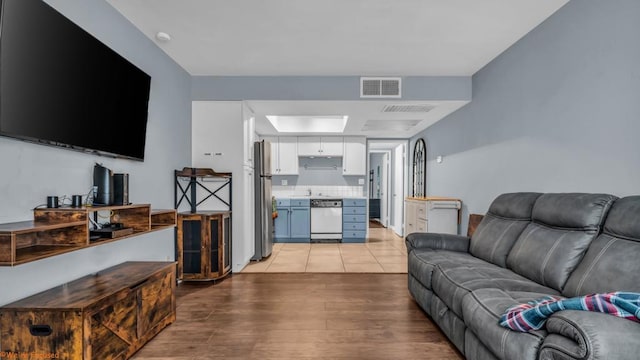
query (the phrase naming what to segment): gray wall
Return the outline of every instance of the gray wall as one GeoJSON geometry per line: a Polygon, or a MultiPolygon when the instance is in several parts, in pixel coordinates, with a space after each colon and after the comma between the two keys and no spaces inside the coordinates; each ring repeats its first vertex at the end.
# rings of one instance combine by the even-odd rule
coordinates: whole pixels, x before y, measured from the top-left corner
{"type": "Polygon", "coordinates": [[[604,192],[621,196],[640,193],[640,67],[640,20],[640,2],[636,0],[601,1],[597,0],[572,1],[473,76],[473,98],[470,104],[437,123],[418,135],[426,138],[428,153],[428,194],[460,197],[464,204],[462,232],[466,234],[466,223],[469,213],[485,213],[491,201],[500,193],[518,191],[563,192],[604,192]],[[442,154],[444,161],[436,165],[434,158],[442,154]]]}
{"type": "MultiPolygon", "coordinates": [[[[0,223],[29,220],[33,217],[31,209],[44,202],[47,195],[83,194],[88,192],[92,184],[92,170],[94,162],[99,162],[117,172],[130,173],[130,193],[133,203],[149,203],[155,208],[173,208],[173,170],[191,164],[191,77],[104,0],[46,0],[54,7],[126,58],[144,70],[152,77],[145,157],[144,162],[107,158],[0,137],[0,200],[0,223]]],[[[127,260],[174,260],[174,233],[171,229],[157,232],[13,267],[0,267],[0,304],[4,304],[127,260]]]]}
{"type": "MultiPolygon", "coordinates": [[[[194,76],[192,84],[192,100],[196,101],[217,100],[367,100],[359,98],[360,90],[360,77],[356,76],[284,76],[280,77],[258,76],[194,76]]],[[[471,78],[467,76],[430,76],[404,76],[402,80],[402,100],[471,100],[471,78]]]]}

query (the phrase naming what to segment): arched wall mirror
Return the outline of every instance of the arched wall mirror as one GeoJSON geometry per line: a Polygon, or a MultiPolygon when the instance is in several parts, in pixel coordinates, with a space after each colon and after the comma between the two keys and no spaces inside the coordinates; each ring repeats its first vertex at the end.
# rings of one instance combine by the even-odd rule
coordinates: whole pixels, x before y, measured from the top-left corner
{"type": "Polygon", "coordinates": [[[426,148],[425,143],[423,139],[418,139],[415,145],[413,155],[413,197],[422,197],[426,196],[426,148]]]}

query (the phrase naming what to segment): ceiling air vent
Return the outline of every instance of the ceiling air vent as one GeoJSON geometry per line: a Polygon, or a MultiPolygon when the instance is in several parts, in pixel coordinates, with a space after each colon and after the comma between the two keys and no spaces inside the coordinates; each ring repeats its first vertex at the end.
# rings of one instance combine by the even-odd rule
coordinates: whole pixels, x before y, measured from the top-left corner
{"type": "Polygon", "coordinates": [[[400,105],[386,105],[381,111],[387,113],[395,112],[399,112],[404,113],[408,112],[417,113],[424,113],[428,112],[436,106],[421,104],[402,104],[400,105]]]}
{"type": "Polygon", "coordinates": [[[360,98],[401,98],[401,78],[389,77],[361,77],[360,98]]]}
{"type": "Polygon", "coordinates": [[[422,121],[417,119],[415,120],[368,120],[363,126],[361,130],[364,131],[408,131],[413,129],[417,125],[422,121]]]}

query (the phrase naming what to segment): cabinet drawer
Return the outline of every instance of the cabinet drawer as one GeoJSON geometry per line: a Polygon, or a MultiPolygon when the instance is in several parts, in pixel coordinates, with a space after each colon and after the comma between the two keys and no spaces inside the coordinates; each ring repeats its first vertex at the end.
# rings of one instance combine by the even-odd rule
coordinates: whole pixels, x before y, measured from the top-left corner
{"type": "Polygon", "coordinates": [[[366,199],[352,199],[346,198],[344,199],[343,200],[343,207],[347,206],[358,207],[365,207],[366,205],[366,199]]]}
{"type": "Polygon", "coordinates": [[[428,221],[419,219],[417,222],[416,227],[416,231],[419,232],[427,232],[427,222],[428,221]]]}
{"type": "Polygon", "coordinates": [[[351,215],[365,215],[366,213],[366,208],[364,207],[359,207],[343,206],[343,216],[348,214],[351,215]]]}
{"type": "Polygon", "coordinates": [[[310,199],[290,199],[290,206],[293,207],[310,207],[310,199]]]}
{"type": "Polygon", "coordinates": [[[366,236],[366,231],[361,231],[357,230],[355,231],[343,231],[343,238],[365,238],[366,236]]]}
{"type": "Polygon", "coordinates": [[[284,199],[276,199],[276,206],[279,207],[289,207],[290,205],[290,199],[286,199],[282,198],[284,199]]]}
{"type": "Polygon", "coordinates": [[[357,215],[347,214],[343,214],[343,222],[360,222],[365,223],[366,221],[366,216],[364,215],[357,215]]]}
{"type": "MultiPolygon", "coordinates": [[[[0,327],[3,332],[0,341],[1,350],[6,353],[14,353],[19,354],[37,351],[41,353],[63,359],[83,359],[83,328],[82,313],[74,311],[44,310],[33,309],[33,311],[19,311],[1,310],[0,315],[0,327]]],[[[2,356],[1,359],[28,359],[17,355],[13,357],[2,356]]]]}
{"type": "Polygon", "coordinates": [[[424,204],[420,204],[417,208],[416,215],[418,219],[427,219],[427,214],[426,205],[424,204]]]}
{"type": "Polygon", "coordinates": [[[343,231],[362,230],[366,230],[366,224],[362,222],[353,223],[349,222],[345,222],[344,224],[343,222],[343,231]]]}

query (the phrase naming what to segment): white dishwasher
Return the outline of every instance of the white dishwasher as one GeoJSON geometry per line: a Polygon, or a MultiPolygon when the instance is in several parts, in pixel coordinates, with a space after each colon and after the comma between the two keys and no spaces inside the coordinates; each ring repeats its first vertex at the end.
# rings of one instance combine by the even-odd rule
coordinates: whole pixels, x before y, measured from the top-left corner
{"type": "Polygon", "coordinates": [[[342,240],[342,199],[311,199],[310,205],[311,219],[311,241],[332,240],[342,240]]]}

